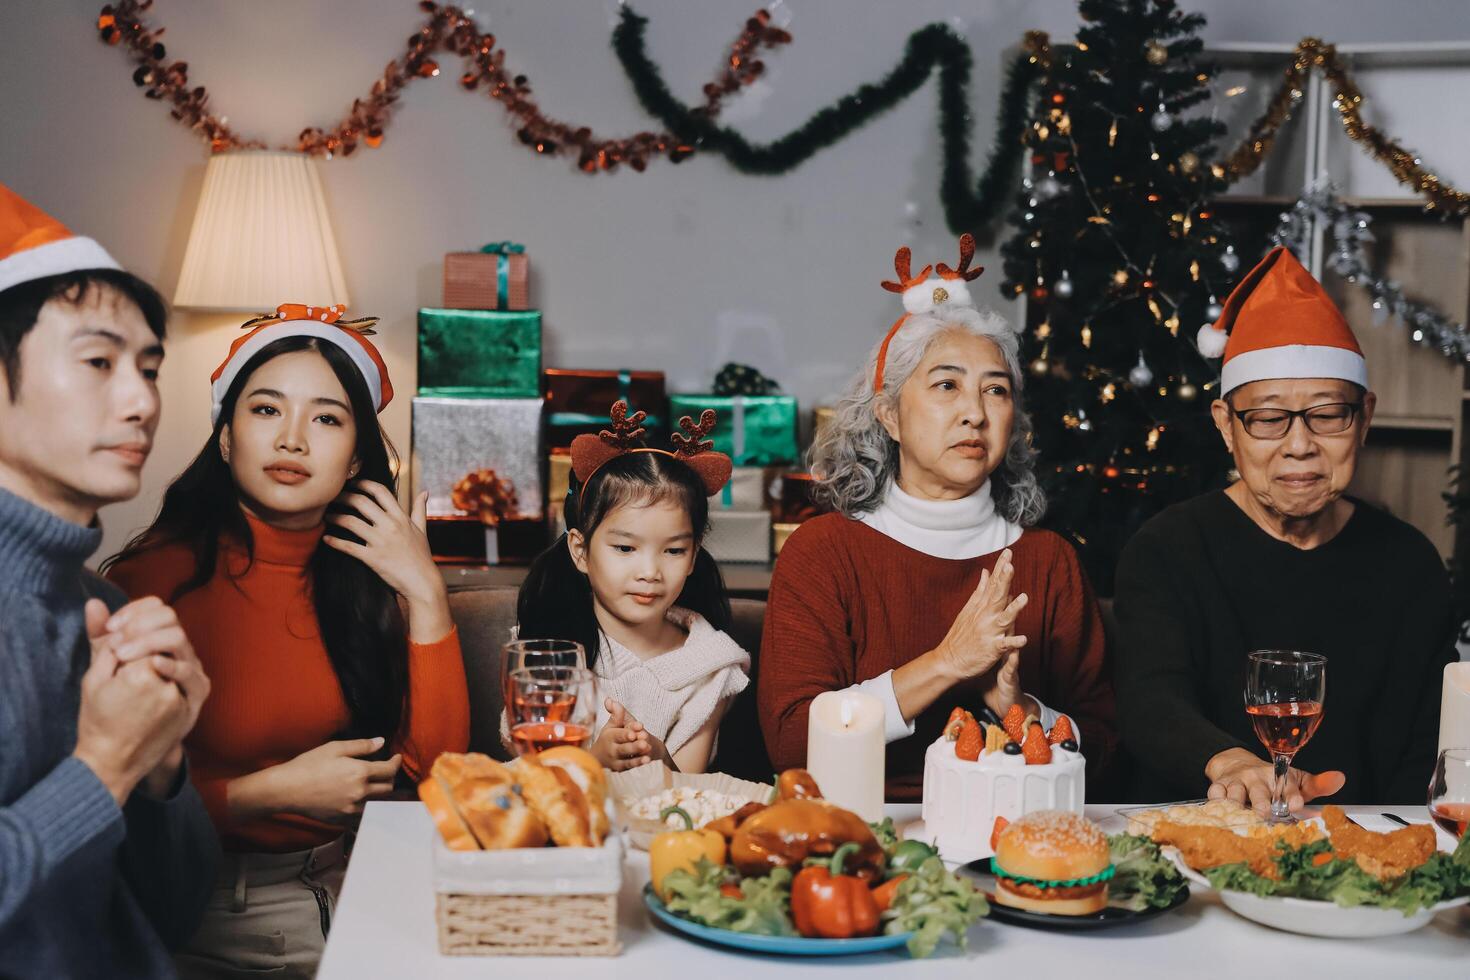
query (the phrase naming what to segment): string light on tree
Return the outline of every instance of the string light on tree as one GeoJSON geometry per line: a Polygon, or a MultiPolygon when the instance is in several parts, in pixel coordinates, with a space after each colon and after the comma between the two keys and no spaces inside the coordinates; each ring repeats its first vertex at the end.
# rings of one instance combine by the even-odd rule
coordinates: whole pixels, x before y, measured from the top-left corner
{"type": "Polygon", "coordinates": [[[1232,275],[1239,270],[1240,264],[1240,258],[1236,253],[1233,245],[1228,245],[1220,259],[1220,263],[1223,270],[1228,274],[1232,275]]]}

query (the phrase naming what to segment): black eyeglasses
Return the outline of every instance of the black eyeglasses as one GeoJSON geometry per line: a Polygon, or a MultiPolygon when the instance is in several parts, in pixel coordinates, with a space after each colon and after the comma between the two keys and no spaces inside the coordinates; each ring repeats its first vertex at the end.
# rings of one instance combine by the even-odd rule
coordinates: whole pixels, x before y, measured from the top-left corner
{"type": "Polygon", "coordinates": [[[1343,433],[1351,428],[1357,415],[1362,409],[1362,403],[1329,403],[1294,411],[1274,408],[1258,408],[1242,410],[1232,410],[1233,415],[1240,420],[1247,433],[1254,438],[1268,440],[1284,438],[1297,418],[1301,418],[1310,432],[1319,435],[1334,435],[1343,433]]]}

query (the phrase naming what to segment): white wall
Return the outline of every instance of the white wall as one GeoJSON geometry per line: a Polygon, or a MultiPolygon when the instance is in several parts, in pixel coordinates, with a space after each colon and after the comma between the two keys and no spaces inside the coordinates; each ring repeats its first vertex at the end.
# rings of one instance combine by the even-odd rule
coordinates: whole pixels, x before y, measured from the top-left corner
{"type": "MultiPolygon", "coordinates": [[[[777,328],[767,343],[736,355],[767,368],[808,407],[830,394],[896,315],[892,297],[878,288],[897,245],[910,242],[927,261],[954,248],[935,195],[939,158],[933,82],[896,111],[783,178],[742,177],[716,157],[653,163],[645,174],[582,176],[569,161],[539,159],[519,145],[500,106],[457,87],[458,66],[446,58],[441,78],[411,84],[382,146],[321,167],[355,311],[383,316],[380,339],[402,397],[384,415],[391,437],[405,453],[414,373],[414,310],[438,303],[441,254],[502,238],[526,242],[533,262],[533,301],[545,311],[547,365],[663,368],[674,390],[702,387],[727,353],[715,328],[723,313],[768,318],[777,328]]],[[[101,45],[92,26],[101,0],[2,0],[0,15],[0,180],[104,244],[130,268],[172,294],[206,160],[204,146],[133,87],[124,53],[101,45]]],[[[335,123],[423,18],[412,0],[158,0],[150,17],[168,27],[165,43],[238,130],[281,144],[306,125],[335,123]]],[[[894,64],[910,31],[932,20],[957,18],[975,53],[975,143],[987,147],[1005,49],[1032,27],[1071,37],[1076,8],[1063,0],[789,0],[795,43],[768,58],[773,93],[743,125],[752,139],[778,135],[825,103],[894,64]]],[[[549,113],[615,135],[649,127],[608,45],[613,0],[470,0],[549,113]]],[[[1306,33],[1341,41],[1468,39],[1470,16],[1458,0],[1388,5],[1372,0],[1200,0],[1192,5],[1212,17],[1206,39],[1292,42],[1306,33]]],[[[173,319],[164,376],[165,417],[140,499],[108,509],[103,556],[151,517],[163,487],[201,445],[208,428],[207,377],[231,339],[230,319],[180,313],[173,319]]],[[[751,0],[636,0],[650,18],[649,47],[676,91],[692,102],[755,3],[751,0]]],[[[1001,277],[993,245],[982,242],[980,300],[1010,311],[994,290],[1001,277]]]]}

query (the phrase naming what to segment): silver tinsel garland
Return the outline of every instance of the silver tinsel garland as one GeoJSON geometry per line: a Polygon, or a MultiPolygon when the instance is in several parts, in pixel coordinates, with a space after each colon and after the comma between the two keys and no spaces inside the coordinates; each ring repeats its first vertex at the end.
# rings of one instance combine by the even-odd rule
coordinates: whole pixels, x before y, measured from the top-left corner
{"type": "Polygon", "coordinates": [[[1375,324],[1381,324],[1391,317],[1400,320],[1410,332],[1410,338],[1420,345],[1434,348],[1447,357],[1470,363],[1470,334],[1464,323],[1457,323],[1432,306],[1406,297],[1399,283],[1379,275],[1368,262],[1366,244],[1375,240],[1370,228],[1372,217],[1365,212],[1349,208],[1338,199],[1335,188],[1331,183],[1322,183],[1308,190],[1289,211],[1283,212],[1270,241],[1288,247],[1300,256],[1307,253],[1313,221],[1320,221],[1332,238],[1332,253],[1327,261],[1334,272],[1365,289],[1372,298],[1375,324]]]}

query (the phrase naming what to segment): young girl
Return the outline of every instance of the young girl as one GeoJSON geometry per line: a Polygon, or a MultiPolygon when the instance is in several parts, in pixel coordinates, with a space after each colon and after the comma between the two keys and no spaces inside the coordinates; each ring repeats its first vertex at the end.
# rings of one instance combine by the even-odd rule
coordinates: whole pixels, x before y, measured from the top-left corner
{"type": "Polygon", "coordinates": [[[184,976],[274,975],[306,978],[314,975],[345,867],[344,832],[367,800],[388,795],[400,773],[420,779],[440,751],[462,751],[468,743],[468,700],[459,643],[423,528],[425,499],[421,494],[409,518],[396,501],[389,447],[376,419],[393,394],[383,361],[362,331],[372,320],[341,322],[342,310],[281,306],[276,315],[251,321],[213,378],[214,431],[201,453],[167,491],[156,522],[107,565],[107,574],[132,596],[159,595],[174,605],[214,686],[187,741],[192,775],[221,836],[227,857],[200,931],[177,961],[184,976]]]}
{"type": "Polygon", "coordinates": [[[606,697],[598,716],[599,732],[589,750],[606,766],[619,771],[659,759],[684,772],[704,772],[713,754],[717,729],[731,701],[748,684],[749,655],[726,634],[731,614],[718,566],[700,544],[708,525],[708,497],[719,492],[731,476],[731,460],[701,439],[714,426],[714,412],[706,412],[699,426],[686,417],[681,424],[689,435],[674,435],[676,452],[644,447],[643,411],[628,418],[625,402],[612,406],[612,431],[576,437],[572,449],[573,480],[566,507],[567,534],[534,562],[519,594],[519,636],[524,639],[553,638],[581,642],[606,697]]]}

